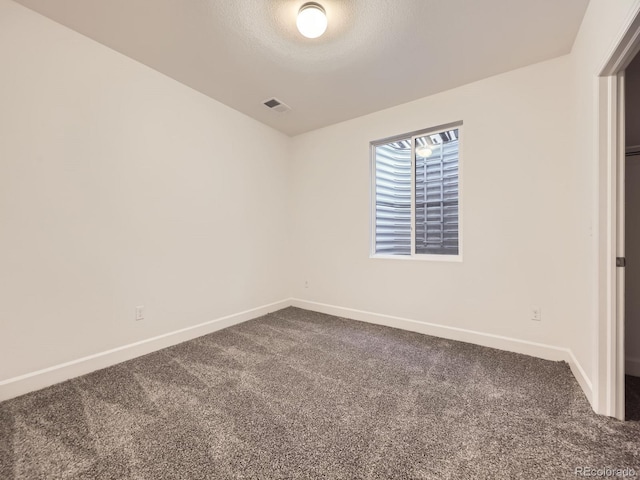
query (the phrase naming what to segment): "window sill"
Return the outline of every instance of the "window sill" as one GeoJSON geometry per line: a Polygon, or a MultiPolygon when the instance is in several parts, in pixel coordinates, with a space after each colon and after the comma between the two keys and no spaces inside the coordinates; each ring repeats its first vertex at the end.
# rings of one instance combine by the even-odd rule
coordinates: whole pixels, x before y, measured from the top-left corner
{"type": "Polygon", "coordinates": [[[368,257],[371,259],[392,260],[409,261],[426,261],[443,262],[462,263],[462,254],[454,255],[444,255],[422,254],[417,254],[412,256],[408,255],[390,255],[372,254],[368,257]]]}

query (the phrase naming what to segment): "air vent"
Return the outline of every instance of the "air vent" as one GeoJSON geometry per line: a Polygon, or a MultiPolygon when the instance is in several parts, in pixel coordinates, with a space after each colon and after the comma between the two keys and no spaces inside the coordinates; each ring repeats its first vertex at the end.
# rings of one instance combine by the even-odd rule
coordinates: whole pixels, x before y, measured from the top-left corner
{"type": "Polygon", "coordinates": [[[263,102],[264,105],[272,110],[273,110],[280,113],[286,112],[291,110],[291,108],[287,105],[274,97],[263,102]]]}

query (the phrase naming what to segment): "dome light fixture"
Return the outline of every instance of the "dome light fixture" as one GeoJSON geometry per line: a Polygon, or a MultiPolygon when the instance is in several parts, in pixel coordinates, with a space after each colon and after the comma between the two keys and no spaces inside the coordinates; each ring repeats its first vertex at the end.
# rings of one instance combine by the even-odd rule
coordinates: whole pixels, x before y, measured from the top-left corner
{"type": "Polygon", "coordinates": [[[321,5],[315,2],[308,2],[302,5],[298,13],[296,24],[298,29],[302,35],[308,38],[318,38],[326,31],[327,25],[327,19],[325,10],[321,5]]]}

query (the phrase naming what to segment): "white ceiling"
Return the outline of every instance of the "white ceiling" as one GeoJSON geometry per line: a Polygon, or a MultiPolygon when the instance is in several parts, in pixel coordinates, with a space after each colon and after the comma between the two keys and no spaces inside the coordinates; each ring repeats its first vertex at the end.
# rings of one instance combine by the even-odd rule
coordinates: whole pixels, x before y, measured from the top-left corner
{"type": "Polygon", "coordinates": [[[294,135],[419,98],[490,76],[568,53],[571,48],[589,0],[318,0],[326,8],[329,24],[326,35],[314,40],[306,39],[297,32],[295,25],[296,14],[304,0],[16,0],[28,7],[289,135],[294,135]],[[261,102],[273,96],[293,107],[291,112],[277,114],[263,106],[261,102]]]}

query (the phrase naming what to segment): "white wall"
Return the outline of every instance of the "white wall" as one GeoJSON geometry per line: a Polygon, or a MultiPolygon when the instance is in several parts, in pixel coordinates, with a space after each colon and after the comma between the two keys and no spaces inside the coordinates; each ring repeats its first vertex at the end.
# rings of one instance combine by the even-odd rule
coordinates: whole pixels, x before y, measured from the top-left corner
{"type": "Polygon", "coordinates": [[[290,139],[170,79],[7,0],[0,0],[0,339],[0,384],[6,379],[290,297],[389,315],[570,349],[588,380],[597,381],[603,367],[597,364],[594,341],[602,306],[598,262],[602,187],[597,138],[597,76],[603,61],[639,0],[592,0],[571,54],[290,139]],[[369,259],[369,142],[379,138],[463,119],[464,262],[457,263],[369,259]],[[134,322],[132,308],[140,303],[147,307],[147,320],[134,322]],[[542,307],[542,322],[529,321],[532,306],[542,307]]]}
{"type": "Polygon", "coordinates": [[[569,234],[575,214],[568,197],[569,167],[567,160],[574,152],[570,123],[573,117],[569,58],[565,56],[293,138],[292,156],[293,243],[295,250],[292,287],[294,298],[433,323],[562,347],[569,343],[569,317],[575,314],[576,295],[567,293],[567,286],[580,281],[575,270],[569,234]],[[464,259],[462,263],[369,259],[370,191],[369,141],[462,119],[463,175],[462,179],[464,259]],[[530,321],[530,308],[536,306],[542,307],[542,322],[530,321]]]}
{"type": "Polygon", "coordinates": [[[287,226],[286,201],[288,138],[281,134],[185,86],[10,1],[0,0],[0,313],[0,381],[175,330],[288,298],[287,226]],[[146,320],[134,322],[134,306],[146,305],[146,320]]]}
{"type": "Polygon", "coordinates": [[[570,347],[594,384],[594,407],[601,413],[606,406],[604,400],[605,391],[600,384],[605,377],[606,365],[598,360],[596,340],[596,332],[605,337],[606,299],[605,270],[600,248],[606,244],[606,226],[599,221],[606,216],[606,194],[607,180],[606,157],[600,155],[598,114],[599,108],[598,77],[631,16],[637,10],[638,0],[619,0],[612,2],[605,0],[591,0],[571,53],[573,96],[576,108],[572,121],[575,137],[575,149],[573,155],[567,159],[573,192],[569,197],[573,216],[570,220],[574,223],[572,243],[572,251],[576,283],[570,286],[577,300],[573,314],[568,319],[571,333],[568,338],[570,347]]]}

